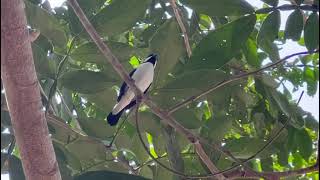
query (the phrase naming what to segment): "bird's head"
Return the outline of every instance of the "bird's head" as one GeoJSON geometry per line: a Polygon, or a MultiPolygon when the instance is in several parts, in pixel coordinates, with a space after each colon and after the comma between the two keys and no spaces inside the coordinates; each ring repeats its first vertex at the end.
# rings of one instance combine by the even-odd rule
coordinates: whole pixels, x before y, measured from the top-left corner
{"type": "Polygon", "coordinates": [[[156,54],[151,54],[146,58],[145,62],[148,62],[153,64],[153,65],[155,69],[158,59],[158,58],[156,54]]]}

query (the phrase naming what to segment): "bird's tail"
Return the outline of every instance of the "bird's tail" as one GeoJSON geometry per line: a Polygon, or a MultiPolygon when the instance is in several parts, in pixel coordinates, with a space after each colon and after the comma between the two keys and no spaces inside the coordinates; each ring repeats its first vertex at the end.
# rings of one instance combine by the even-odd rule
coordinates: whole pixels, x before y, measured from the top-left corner
{"type": "Polygon", "coordinates": [[[107,117],[107,120],[111,127],[112,126],[113,126],[117,124],[124,110],[121,111],[116,114],[113,114],[111,111],[107,117]]]}

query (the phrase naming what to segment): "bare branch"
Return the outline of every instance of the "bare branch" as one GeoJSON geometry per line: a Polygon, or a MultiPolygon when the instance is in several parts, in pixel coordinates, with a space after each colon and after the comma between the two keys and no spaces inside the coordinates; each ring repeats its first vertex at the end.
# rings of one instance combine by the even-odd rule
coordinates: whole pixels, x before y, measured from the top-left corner
{"type": "Polygon", "coordinates": [[[179,13],[179,10],[176,4],[176,0],[170,0],[171,8],[172,6],[175,16],[175,17],[178,23],[183,34],[185,46],[186,46],[187,53],[189,58],[191,57],[192,53],[191,47],[190,47],[188,35],[185,27],[182,21],[181,17],[179,13]]]}

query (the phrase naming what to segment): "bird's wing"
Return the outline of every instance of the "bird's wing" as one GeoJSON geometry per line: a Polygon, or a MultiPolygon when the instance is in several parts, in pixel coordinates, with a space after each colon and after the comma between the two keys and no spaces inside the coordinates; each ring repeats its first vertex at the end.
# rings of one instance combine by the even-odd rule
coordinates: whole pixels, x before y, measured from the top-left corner
{"type": "MultiPolygon", "coordinates": [[[[119,102],[124,94],[127,90],[128,88],[126,87],[128,87],[126,83],[127,82],[123,82],[123,83],[120,89],[119,95],[117,99],[117,102],[119,102]]],[[[130,72],[129,76],[132,77],[133,73],[137,70],[135,68],[134,70],[130,72]]]]}
{"type": "Polygon", "coordinates": [[[152,84],[152,82],[144,92],[144,94],[147,92],[152,84]]]}

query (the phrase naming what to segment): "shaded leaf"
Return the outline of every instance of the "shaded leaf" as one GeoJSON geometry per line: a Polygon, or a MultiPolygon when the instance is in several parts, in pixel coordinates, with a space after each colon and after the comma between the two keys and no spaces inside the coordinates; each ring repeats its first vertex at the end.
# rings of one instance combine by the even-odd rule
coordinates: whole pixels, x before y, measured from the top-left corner
{"type": "Polygon", "coordinates": [[[222,0],[224,1],[218,0],[182,0],[181,2],[186,5],[190,7],[194,10],[200,13],[206,14],[210,16],[236,16],[253,13],[254,11],[253,7],[247,2],[244,0],[222,0]]]}
{"type": "Polygon", "coordinates": [[[204,38],[200,42],[194,50],[191,58],[186,65],[188,69],[196,69],[207,68],[218,69],[229,61],[239,53],[240,48],[244,45],[248,38],[255,24],[256,18],[254,14],[249,16],[245,16],[227,24],[222,26],[210,33],[204,38]]]}
{"type": "Polygon", "coordinates": [[[318,47],[319,47],[319,18],[317,13],[315,12],[308,17],[308,18],[305,25],[304,30],[304,38],[306,46],[309,51],[312,51],[318,47]]]}
{"type": "Polygon", "coordinates": [[[155,72],[155,77],[153,83],[155,87],[159,87],[163,85],[168,75],[174,67],[178,62],[180,57],[186,52],[182,37],[180,31],[179,27],[175,19],[171,19],[164,23],[158,30],[156,34],[155,34],[150,42],[151,50],[158,55],[159,60],[158,60],[155,72]]]}
{"type": "Polygon", "coordinates": [[[286,23],[285,32],[285,38],[287,39],[291,39],[296,41],[300,40],[301,35],[303,28],[303,16],[301,10],[298,9],[296,10],[290,14],[286,23]]]}
{"type": "Polygon", "coordinates": [[[299,151],[302,157],[307,161],[309,160],[309,158],[313,152],[313,148],[312,147],[313,145],[312,140],[308,133],[305,129],[301,129],[303,130],[299,130],[295,135],[296,139],[297,146],[298,144],[299,151]]]}
{"type": "Polygon", "coordinates": [[[67,37],[65,31],[65,30],[62,25],[60,25],[58,20],[53,16],[49,14],[46,10],[43,9],[39,6],[37,6],[27,1],[25,1],[26,9],[26,13],[28,21],[29,24],[34,28],[38,29],[40,32],[42,34],[53,42],[53,44],[60,47],[60,48],[64,48],[66,45],[67,41],[67,37]]]}
{"type": "Polygon", "coordinates": [[[8,147],[8,146],[11,142],[13,137],[11,136],[13,135],[9,134],[1,133],[1,149],[3,149],[7,147],[8,147]]]}
{"type": "MultiPolygon", "coordinates": [[[[94,17],[94,13],[96,13],[101,7],[105,2],[105,0],[89,0],[91,1],[85,0],[78,0],[77,2],[88,19],[90,19],[94,17]]],[[[71,6],[67,3],[68,9],[68,19],[71,32],[75,35],[82,32],[88,38],[89,38],[84,29],[76,14],[74,12],[71,6]]]]}
{"type": "Polygon", "coordinates": [[[246,43],[243,47],[242,49],[247,62],[248,62],[248,64],[256,68],[259,68],[261,65],[261,61],[258,55],[257,50],[257,45],[255,41],[250,38],[249,38],[246,43]]]}
{"type": "Polygon", "coordinates": [[[114,134],[115,130],[116,129],[108,125],[106,121],[92,118],[87,118],[81,117],[83,118],[78,118],[78,121],[83,131],[90,136],[97,137],[95,138],[105,139],[109,138],[114,134]]]}
{"type": "MultiPolygon", "coordinates": [[[[70,55],[72,59],[83,62],[93,63],[100,64],[108,66],[111,66],[108,62],[107,60],[102,54],[95,43],[93,42],[88,42],[78,47],[72,51],[71,55],[70,55]]],[[[118,42],[108,41],[104,41],[120,62],[124,63],[128,62],[131,56],[139,56],[143,58],[147,57],[147,49],[140,48],[136,48],[124,43],[118,42]]]]}
{"type": "Polygon", "coordinates": [[[108,88],[110,88],[118,82],[107,75],[103,73],[84,70],[74,70],[76,71],[71,71],[63,74],[59,81],[62,85],[64,87],[68,89],[76,91],[76,92],[88,94],[97,92],[102,91],[108,88]]]}
{"type": "Polygon", "coordinates": [[[274,41],[277,38],[280,26],[281,19],[280,18],[280,12],[281,11],[277,10],[269,14],[265,20],[264,21],[257,36],[257,42],[259,46],[264,46],[264,43],[269,42],[269,43],[274,41]]]}
{"type": "MultiPolygon", "coordinates": [[[[261,147],[266,143],[260,140],[262,139],[246,137],[242,137],[239,139],[227,140],[226,143],[225,148],[229,150],[236,158],[244,159],[248,158],[261,149],[261,147]]],[[[275,152],[274,148],[270,147],[267,148],[263,151],[265,152],[260,153],[257,157],[261,158],[265,158],[269,156],[274,152],[275,152]]]]}
{"type": "Polygon", "coordinates": [[[147,8],[151,1],[149,0],[115,0],[117,1],[112,1],[112,3],[101,10],[98,14],[93,17],[92,23],[98,33],[102,36],[110,36],[122,33],[123,32],[134,26],[137,21],[145,14],[147,8]]]}

